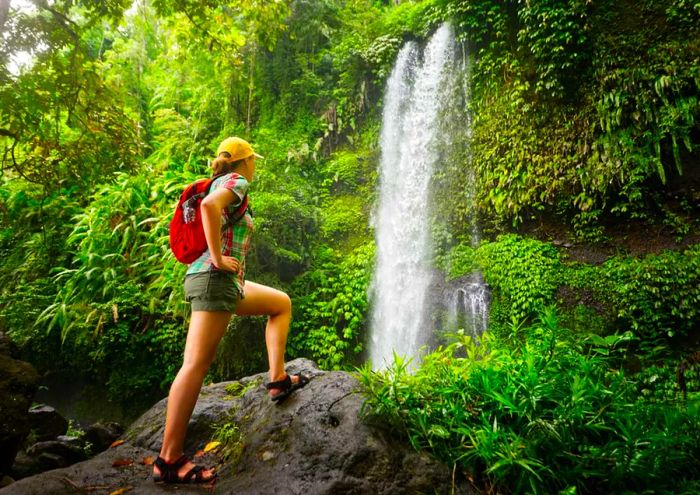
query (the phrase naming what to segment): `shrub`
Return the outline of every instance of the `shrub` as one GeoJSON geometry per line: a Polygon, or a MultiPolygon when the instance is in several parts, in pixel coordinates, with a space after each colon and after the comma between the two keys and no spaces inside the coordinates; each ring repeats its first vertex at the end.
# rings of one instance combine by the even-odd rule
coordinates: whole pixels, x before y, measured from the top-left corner
{"type": "Polygon", "coordinates": [[[344,258],[329,249],[325,254],[325,263],[320,267],[302,276],[294,285],[294,292],[301,294],[297,307],[290,337],[290,354],[294,356],[306,356],[317,361],[323,369],[337,369],[350,366],[362,350],[362,340],[364,333],[365,314],[367,310],[367,292],[370,270],[373,260],[373,244],[357,248],[351,255],[344,258]]]}
{"type": "Polygon", "coordinates": [[[554,493],[565,490],[569,493],[616,493],[654,488],[658,494],[700,488],[696,467],[700,456],[700,422],[698,418],[664,402],[648,403],[639,397],[636,384],[616,366],[624,353],[627,336],[613,336],[606,339],[587,340],[578,338],[559,326],[554,313],[548,309],[532,327],[515,327],[509,339],[486,335],[479,346],[466,336],[459,335],[453,343],[427,356],[414,375],[407,372],[407,363],[398,358],[387,371],[373,372],[367,367],[360,370],[359,376],[367,396],[367,414],[380,418],[409,439],[417,450],[426,450],[450,465],[455,465],[483,485],[513,493],[554,493]]]}
{"type": "Polygon", "coordinates": [[[558,303],[568,321],[575,326],[600,333],[632,330],[643,347],[650,348],[665,342],[683,342],[690,338],[695,338],[700,318],[700,244],[692,246],[683,251],[668,251],[639,258],[628,255],[616,255],[600,265],[590,265],[579,263],[563,263],[557,250],[553,244],[509,234],[475,248],[465,244],[454,246],[446,260],[438,260],[451,279],[480,269],[493,294],[490,314],[491,330],[497,332],[506,327],[514,320],[532,320],[545,306],[558,303]]]}
{"type": "Polygon", "coordinates": [[[658,255],[651,255],[639,260],[630,257],[612,259],[605,263],[601,269],[604,280],[604,285],[612,289],[608,294],[612,300],[618,317],[641,337],[653,342],[670,337],[687,337],[693,332],[697,332],[700,319],[700,245],[696,245],[683,252],[666,251],[658,255]]]}

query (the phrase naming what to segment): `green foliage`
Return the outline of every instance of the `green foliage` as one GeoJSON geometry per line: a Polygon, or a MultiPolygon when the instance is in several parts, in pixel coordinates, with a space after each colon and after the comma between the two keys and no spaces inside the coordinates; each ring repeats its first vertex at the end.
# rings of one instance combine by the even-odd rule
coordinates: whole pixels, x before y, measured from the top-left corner
{"type": "MultiPolygon", "coordinates": [[[[101,326],[99,335],[86,339],[85,346],[89,348],[88,356],[91,372],[105,379],[104,385],[110,398],[116,402],[128,404],[135,406],[148,407],[154,396],[160,396],[167,391],[180,366],[185,343],[186,329],[182,321],[171,320],[164,316],[155,316],[145,313],[143,309],[144,301],[139,299],[138,289],[133,287],[122,287],[122,296],[110,304],[96,305],[94,311],[99,312],[101,320],[96,323],[101,326]]],[[[86,326],[83,331],[87,332],[92,329],[86,326]]],[[[76,362],[68,363],[75,366],[76,362]]]]}
{"type": "Polygon", "coordinates": [[[581,80],[580,71],[590,57],[589,49],[590,43],[588,36],[590,26],[587,12],[591,6],[587,0],[538,0],[521,4],[518,13],[520,28],[516,36],[521,46],[529,49],[536,74],[535,88],[538,93],[559,99],[576,92],[575,83],[581,80]]]}
{"type": "Polygon", "coordinates": [[[72,267],[62,268],[54,278],[60,288],[55,302],[45,310],[37,322],[49,331],[58,326],[64,341],[75,325],[94,326],[94,333],[99,335],[104,316],[94,305],[102,303],[108,304],[121,297],[126,287],[138,280],[136,288],[145,298],[143,310],[151,314],[164,313],[167,309],[179,315],[185,313],[181,297],[170,297],[174,294],[181,294],[180,281],[184,275],[184,267],[178,265],[169,249],[168,224],[172,206],[182,188],[183,178],[168,174],[159,181],[151,171],[139,176],[118,175],[115,182],[104,186],[96,192],[90,205],[74,218],[74,228],[67,240],[68,247],[73,251],[72,267]]]}
{"type": "Polygon", "coordinates": [[[698,418],[671,404],[646,402],[639,397],[635,382],[617,367],[618,360],[610,355],[624,356],[626,337],[613,336],[600,342],[577,338],[558,325],[556,315],[547,310],[532,327],[517,327],[508,339],[499,339],[487,335],[479,346],[468,337],[457,335],[454,343],[427,356],[418,370],[409,374],[405,363],[399,359],[386,372],[374,372],[365,366],[358,374],[368,397],[368,413],[390,423],[396,431],[407,436],[415,448],[428,451],[449,465],[455,465],[484,486],[514,493],[616,493],[645,490],[651,486],[660,493],[689,493],[700,486],[695,467],[700,457],[698,418]]]}
{"type": "MultiPolygon", "coordinates": [[[[57,263],[62,263],[66,259],[65,240],[70,231],[71,216],[79,211],[79,195],[75,189],[65,188],[50,192],[38,185],[33,185],[20,180],[3,180],[0,189],[0,327],[22,346],[34,336],[33,324],[42,312],[54,299],[59,289],[49,275],[49,270],[57,263]]],[[[35,356],[56,360],[55,350],[37,345],[35,356]]]]}
{"type": "Polygon", "coordinates": [[[601,265],[590,265],[575,263],[563,263],[556,248],[552,244],[508,234],[474,248],[468,243],[461,243],[452,248],[448,256],[438,261],[451,279],[480,270],[491,289],[493,297],[490,309],[490,330],[494,332],[506,331],[513,320],[532,320],[543,307],[558,303],[569,326],[590,332],[605,333],[615,329],[622,331],[632,330],[640,340],[642,347],[649,349],[664,342],[679,343],[695,336],[700,315],[698,311],[700,304],[700,245],[694,245],[682,252],[668,251],[642,258],[620,255],[612,257],[601,265]]]}
{"type": "MultiPolygon", "coordinates": [[[[690,476],[699,461],[697,367],[687,370],[690,401],[683,403],[674,380],[678,363],[667,346],[696,338],[700,280],[698,247],[641,258],[617,255],[599,267],[564,263],[553,245],[510,235],[477,247],[470,244],[475,205],[489,226],[516,225],[548,212],[568,217],[580,239],[601,240],[606,216],[645,219],[657,211],[677,237],[692,233],[697,191],[682,186],[673,203],[663,204],[666,193],[694,173],[698,144],[698,8],[687,0],[627,2],[570,0],[440,0],[392,2],[322,0],[207,2],[142,1],[124,20],[125,2],[58,2],[37,4],[38,13],[9,16],[0,39],[0,139],[3,175],[0,196],[0,326],[11,333],[42,371],[64,370],[94,377],[114,400],[145,403],[165,390],[181,363],[187,312],[181,296],[184,267],[174,262],[167,247],[167,221],[182,186],[207,172],[206,161],[222,136],[246,135],[263,154],[251,195],[257,230],[248,264],[248,278],[279,286],[289,284],[295,305],[289,355],[310,357],[329,370],[356,365],[366,336],[367,292],[373,257],[367,220],[375,192],[381,88],[405,39],[424,39],[441,20],[451,18],[465,44],[469,78],[454,97],[464,126],[456,131],[443,177],[436,177],[438,211],[446,218],[435,229],[443,252],[458,239],[466,240],[439,259],[450,278],[481,270],[492,291],[490,334],[477,347],[465,337],[427,357],[422,368],[410,375],[401,361],[386,375],[362,371],[372,407],[415,445],[475,476],[491,489],[541,493],[604,493],[653,489],[697,491],[699,482],[690,476]],[[545,306],[559,302],[578,337],[562,329],[550,312],[530,327],[545,306]],[[28,47],[37,60],[16,76],[8,71],[10,57],[28,47]],[[628,353],[641,348],[641,371],[629,376],[619,370],[638,362],[628,353]],[[630,329],[636,339],[609,334],[630,329]]],[[[227,379],[257,372],[266,365],[262,318],[234,319],[220,347],[209,379],[227,379]]],[[[224,456],[234,462],[244,449],[237,426],[229,420],[218,426],[214,439],[224,444],[224,456]]],[[[248,388],[232,385],[230,395],[241,396],[248,388]]]]}
{"type": "MultiPolygon", "coordinates": [[[[106,184],[94,194],[87,207],[72,218],[72,232],[65,233],[60,246],[65,258],[70,252],[69,268],[56,268],[57,274],[50,278],[45,275],[53,264],[64,263],[63,258],[50,259],[42,256],[41,264],[30,263],[43,278],[22,277],[13,294],[3,292],[1,315],[13,338],[24,345],[40,368],[54,366],[80,370],[86,375],[100,376],[111,398],[126,402],[151,397],[153,392],[163,390],[176,372],[184,345],[183,304],[181,285],[182,267],[178,267],[168,248],[167,227],[173,202],[182,187],[182,181],[171,174],[159,180],[152,172],[140,176],[117,175],[115,183],[106,184]],[[26,298],[16,299],[17,293],[26,294],[26,298]]],[[[47,212],[64,207],[63,216],[76,211],[58,200],[47,212]]],[[[36,256],[42,253],[38,246],[23,252],[36,256]]],[[[16,203],[9,203],[11,213],[15,212],[16,203]]],[[[23,214],[25,218],[33,209],[26,208],[23,214]]],[[[65,226],[70,225],[64,217],[65,226]]]]}
{"type": "Polygon", "coordinates": [[[251,201],[255,217],[255,243],[250,258],[258,268],[278,274],[284,280],[289,280],[306,268],[310,255],[310,237],[316,228],[311,208],[292,195],[293,191],[281,191],[273,193],[257,191],[251,201]]]}
{"type": "MultiPolygon", "coordinates": [[[[645,367],[633,377],[638,385],[638,391],[646,400],[659,402],[672,401],[682,402],[683,395],[679,389],[677,375],[679,364],[677,359],[667,359],[645,367]]],[[[685,374],[689,395],[700,392],[700,371],[697,366],[689,367],[685,374]]]]}
{"type": "Polygon", "coordinates": [[[367,292],[370,271],[373,261],[374,245],[368,245],[356,249],[351,255],[344,256],[329,250],[324,255],[324,263],[318,268],[306,273],[295,282],[293,293],[300,296],[294,298],[297,305],[289,343],[291,356],[305,356],[317,361],[320,367],[327,369],[339,369],[351,365],[362,350],[365,320],[368,303],[367,292]]]}
{"type": "MultiPolygon", "coordinates": [[[[452,18],[475,60],[470,75],[471,98],[469,105],[473,117],[471,154],[457,158],[463,167],[477,170],[477,204],[483,216],[499,225],[511,223],[517,226],[545,210],[573,220],[576,232],[583,238],[601,240],[600,219],[611,214],[620,219],[661,217],[659,193],[671,181],[680,178],[697,153],[700,112],[698,66],[698,11],[693,2],[603,2],[594,8],[590,2],[579,0],[539,0],[526,2],[481,0],[470,2],[443,0],[436,2],[436,16],[452,18]]],[[[689,201],[693,196],[692,187],[682,192],[689,201]]]]}
{"type": "Polygon", "coordinates": [[[215,426],[212,440],[222,444],[221,451],[221,455],[222,459],[234,467],[242,456],[245,445],[242,440],[240,430],[237,423],[232,420],[225,421],[215,426]]]}
{"type": "Polygon", "coordinates": [[[264,317],[247,317],[243,318],[233,317],[225,334],[218,346],[216,358],[210,368],[206,381],[217,382],[236,379],[258,373],[263,370],[268,368],[267,352],[265,344],[265,327],[268,319],[264,317]]]}
{"type": "Polygon", "coordinates": [[[362,208],[366,205],[360,197],[353,195],[346,196],[336,197],[329,201],[323,211],[324,214],[323,223],[321,230],[325,238],[332,240],[344,235],[361,231],[366,224],[362,208]]]}
{"type": "Polygon", "coordinates": [[[500,236],[497,242],[482,244],[477,252],[486,282],[495,288],[499,297],[503,298],[510,307],[510,318],[520,320],[534,316],[551,302],[559,283],[559,275],[558,270],[561,264],[557,250],[550,244],[511,235],[500,236]]]}
{"type": "Polygon", "coordinates": [[[581,292],[588,301],[589,307],[598,307],[598,320],[602,317],[608,320],[606,327],[612,326],[625,330],[632,330],[641,340],[640,345],[647,350],[664,343],[681,343],[694,338],[700,317],[697,310],[697,302],[700,295],[700,272],[698,266],[698,250],[700,246],[696,244],[683,251],[666,251],[641,258],[630,256],[618,256],[612,257],[599,266],[576,264],[567,265],[561,273],[561,282],[563,289],[581,292]]]}
{"type": "Polygon", "coordinates": [[[606,274],[603,284],[612,289],[606,292],[614,305],[617,317],[628,323],[632,330],[650,344],[657,340],[673,336],[686,337],[697,331],[697,323],[700,319],[700,245],[696,245],[683,252],[668,251],[639,260],[633,258],[613,259],[603,264],[602,271],[606,274]]]}
{"type": "Polygon", "coordinates": [[[478,270],[478,265],[476,257],[476,248],[473,247],[470,242],[462,242],[453,247],[447,255],[437,259],[437,263],[447,274],[449,280],[454,279],[466,274],[468,274],[478,270]]]}
{"type": "Polygon", "coordinates": [[[100,59],[106,39],[103,30],[95,29],[93,24],[101,17],[119,18],[125,2],[105,2],[105,10],[74,6],[72,2],[58,2],[51,6],[42,3],[32,12],[14,12],[3,31],[4,35],[0,43],[0,145],[3,149],[0,164],[3,170],[11,170],[18,176],[52,190],[63,187],[67,180],[85,187],[100,177],[121,170],[133,170],[139,149],[134,123],[122,112],[114,91],[101,77],[103,66],[100,59]],[[36,59],[31,69],[12,74],[7,67],[11,57],[21,50],[32,52],[36,59]],[[94,163],[102,163],[101,168],[94,167],[94,163]]]}

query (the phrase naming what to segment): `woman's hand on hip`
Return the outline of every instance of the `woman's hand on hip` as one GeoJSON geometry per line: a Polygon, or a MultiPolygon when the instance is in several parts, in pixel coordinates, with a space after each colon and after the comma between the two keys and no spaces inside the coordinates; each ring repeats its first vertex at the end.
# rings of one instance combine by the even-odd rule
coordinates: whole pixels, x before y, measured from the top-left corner
{"type": "Polygon", "coordinates": [[[240,262],[236,258],[228,256],[221,256],[221,260],[212,260],[213,263],[218,269],[234,273],[238,273],[240,269],[240,262]]]}

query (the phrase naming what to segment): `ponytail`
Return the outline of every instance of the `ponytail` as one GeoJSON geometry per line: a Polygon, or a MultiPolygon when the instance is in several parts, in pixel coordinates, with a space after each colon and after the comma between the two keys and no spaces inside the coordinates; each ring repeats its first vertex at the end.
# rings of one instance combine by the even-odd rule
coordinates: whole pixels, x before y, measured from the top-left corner
{"type": "Polygon", "coordinates": [[[245,162],[245,159],[234,161],[231,160],[231,155],[227,152],[221,152],[217,158],[211,163],[212,171],[213,176],[229,173],[233,171],[245,162]]]}

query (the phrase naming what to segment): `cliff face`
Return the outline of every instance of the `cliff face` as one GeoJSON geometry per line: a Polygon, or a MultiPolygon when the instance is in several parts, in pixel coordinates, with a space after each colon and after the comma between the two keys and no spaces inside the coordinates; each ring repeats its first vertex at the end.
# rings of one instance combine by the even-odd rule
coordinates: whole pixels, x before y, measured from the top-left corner
{"type": "MultiPolygon", "coordinates": [[[[380,427],[364,423],[359,415],[364,400],[357,392],[358,382],[349,373],[320,371],[311,361],[299,359],[288,363],[289,372],[303,371],[313,377],[311,382],[279,406],[271,402],[264,388],[265,374],[254,375],[235,382],[220,383],[204,387],[190,423],[186,451],[192,453],[201,449],[211,440],[216,425],[227,424],[228,440],[212,451],[198,455],[196,461],[207,466],[217,465],[219,480],[210,488],[214,493],[278,494],[352,494],[451,493],[453,489],[452,469],[414,451],[409,445],[387,435],[380,427]]],[[[89,492],[109,494],[123,488],[130,488],[129,493],[154,493],[169,490],[166,485],[152,483],[150,464],[160,448],[166,403],[163,399],[130,426],[124,437],[125,442],[87,461],[19,481],[0,491],[1,495],[53,493],[61,494],[89,492]]],[[[465,480],[456,480],[455,493],[472,493],[465,480]]],[[[201,493],[201,487],[178,488],[178,493],[201,493]]]]}

